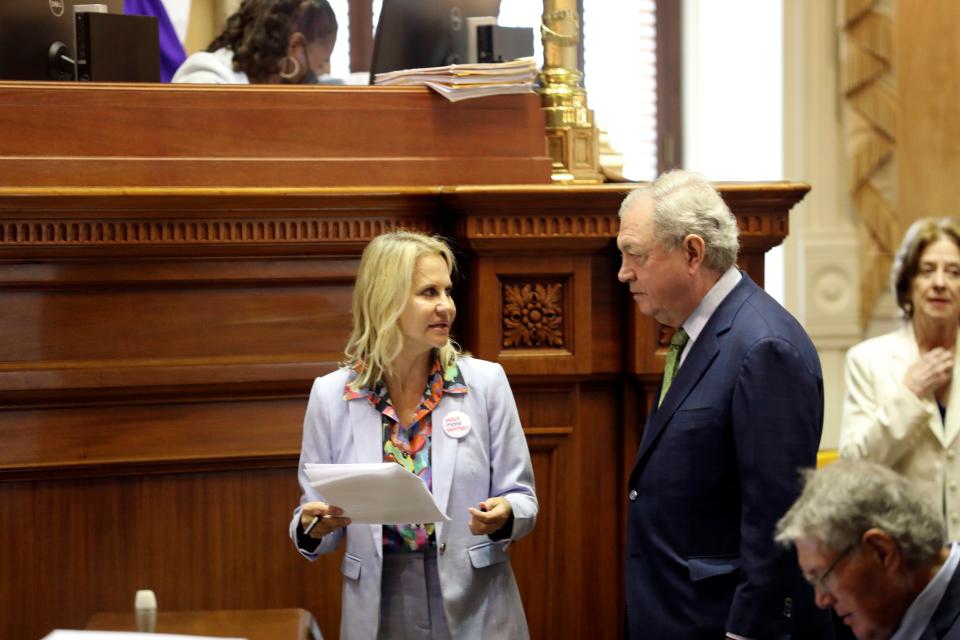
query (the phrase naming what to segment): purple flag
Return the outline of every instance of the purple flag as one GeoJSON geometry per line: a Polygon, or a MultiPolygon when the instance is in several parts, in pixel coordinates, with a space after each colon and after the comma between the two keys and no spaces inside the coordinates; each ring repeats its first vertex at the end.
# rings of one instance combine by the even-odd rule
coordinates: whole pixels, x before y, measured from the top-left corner
{"type": "Polygon", "coordinates": [[[161,82],[169,82],[176,71],[186,58],[186,53],[174,29],[164,6],[162,0],[124,0],[124,13],[134,15],[156,16],[158,20],[159,37],[161,64],[161,82]]]}

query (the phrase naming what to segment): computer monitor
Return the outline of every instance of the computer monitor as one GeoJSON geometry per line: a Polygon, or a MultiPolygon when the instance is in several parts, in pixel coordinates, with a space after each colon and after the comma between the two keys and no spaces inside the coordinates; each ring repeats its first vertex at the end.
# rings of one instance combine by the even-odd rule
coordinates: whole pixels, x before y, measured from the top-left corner
{"type": "Polygon", "coordinates": [[[500,0],[383,0],[374,42],[373,57],[371,65],[371,84],[376,74],[401,69],[442,66],[467,62],[465,55],[465,39],[466,17],[499,16],[500,0]]]}
{"type": "Polygon", "coordinates": [[[0,0],[0,80],[74,80],[74,67],[57,59],[57,54],[53,51],[55,43],[62,43],[61,53],[75,61],[75,26],[74,5],[105,4],[109,13],[123,13],[123,0],[0,0]]]}

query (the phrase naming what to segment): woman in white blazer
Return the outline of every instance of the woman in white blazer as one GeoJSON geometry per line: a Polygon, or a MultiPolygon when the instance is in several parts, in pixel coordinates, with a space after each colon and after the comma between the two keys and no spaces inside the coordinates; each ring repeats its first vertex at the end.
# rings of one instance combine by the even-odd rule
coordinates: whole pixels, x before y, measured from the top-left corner
{"type": "Polygon", "coordinates": [[[422,234],[400,231],[377,236],[363,252],[354,293],[353,310],[354,324],[344,367],[315,381],[306,411],[299,475],[303,495],[290,523],[290,536],[303,556],[311,560],[347,542],[341,568],[343,587],[341,638],[527,638],[529,633],[507,550],[511,543],[533,530],[538,509],[531,462],[512,392],[500,365],[464,356],[449,339],[456,308],[450,296],[454,257],[444,241],[422,234]],[[355,463],[396,461],[424,479],[449,521],[422,525],[353,525],[338,506],[328,504],[306,480],[305,463],[355,463]]]}
{"type": "Polygon", "coordinates": [[[862,342],[847,352],[846,387],[840,441],[840,455],[849,459],[866,459],[884,464],[912,479],[944,514],[950,540],[960,540],[960,384],[954,384],[952,375],[957,366],[956,340],[960,313],[960,223],[953,219],[919,219],[908,230],[896,255],[892,276],[896,297],[907,322],[897,331],[862,342]]]}

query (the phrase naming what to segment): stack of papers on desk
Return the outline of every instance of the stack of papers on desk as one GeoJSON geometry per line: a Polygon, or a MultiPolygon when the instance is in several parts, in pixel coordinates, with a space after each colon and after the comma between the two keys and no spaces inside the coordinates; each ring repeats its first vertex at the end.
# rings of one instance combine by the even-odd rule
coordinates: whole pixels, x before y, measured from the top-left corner
{"type": "Polygon", "coordinates": [[[440,522],[448,519],[438,506],[423,480],[397,464],[389,463],[350,464],[305,464],[305,471],[311,485],[318,490],[328,504],[341,507],[354,524],[396,524],[440,522]]]}
{"type": "Polygon", "coordinates": [[[510,62],[451,65],[442,67],[423,68],[400,70],[377,74],[375,78],[375,85],[425,85],[433,89],[451,101],[495,95],[523,93],[532,93],[537,73],[536,64],[534,58],[522,58],[510,62]]]}

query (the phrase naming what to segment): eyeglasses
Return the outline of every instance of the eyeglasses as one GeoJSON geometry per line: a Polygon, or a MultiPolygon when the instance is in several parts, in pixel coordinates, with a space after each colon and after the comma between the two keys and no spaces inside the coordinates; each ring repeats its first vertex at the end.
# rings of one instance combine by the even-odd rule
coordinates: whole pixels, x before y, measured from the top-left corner
{"type": "Polygon", "coordinates": [[[851,544],[846,547],[834,560],[823,573],[818,576],[807,578],[807,582],[816,590],[818,590],[822,593],[827,593],[830,591],[824,583],[843,558],[851,551],[855,548],[856,544],[851,544]]]}

